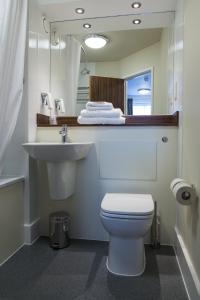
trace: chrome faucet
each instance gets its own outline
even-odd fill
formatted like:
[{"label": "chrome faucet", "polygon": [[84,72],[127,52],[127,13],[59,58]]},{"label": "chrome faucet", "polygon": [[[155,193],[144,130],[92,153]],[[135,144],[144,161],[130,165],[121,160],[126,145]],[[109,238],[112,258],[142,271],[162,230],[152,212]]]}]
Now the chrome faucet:
[{"label": "chrome faucet", "polygon": [[64,124],[59,132],[60,135],[61,133],[62,139],[63,144],[64,143],[68,142],[68,129],[66,124]]}]

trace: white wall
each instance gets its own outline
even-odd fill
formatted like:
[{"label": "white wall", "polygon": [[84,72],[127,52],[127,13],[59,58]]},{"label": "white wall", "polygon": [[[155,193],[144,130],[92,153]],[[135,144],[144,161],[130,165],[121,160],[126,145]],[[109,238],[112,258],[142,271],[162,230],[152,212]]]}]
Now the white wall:
[{"label": "white wall", "polygon": [[[42,13],[39,8],[37,1],[31,0],[29,2],[29,12],[28,35],[28,62],[27,60],[28,72],[26,77],[27,85],[27,107],[26,112],[28,120],[28,130],[26,140],[30,142],[35,141],[37,125],[36,124],[36,115],[40,110],[40,95],[41,91],[49,91],[50,65],[49,35],[45,33],[42,23]],[[35,170],[37,167],[36,161],[31,159],[27,162],[26,171],[25,198],[25,223],[28,224],[32,223],[38,216],[38,211],[37,182],[37,178],[35,175]]]},{"label": "white wall", "polygon": [[96,76],[101,76],[110,77],[121,78],[120,65],[120,61],[113,61],[109,62],[96,62]]},{"label": "white wall", "polygon": [[31,0],[29,2],[29,38],[28,61],[28,141],[35,141],[36,131],[36,115],[40,110],[40,95],[41,91],[49,91],[50,65],[49,35],[45,33],[42,23],[42,13],[39,8],[37,1]]},{"label": "white wall", "polygon": [[[190,182],[195,186],[198,196],[200,196],[200,157],[199,159],[200,147],[199,139],[200,121],[199,112],[200,112],[199,89],[199,72],[200,66],[199,61],[200,45],[200,41],[198,37],[198,28],[200,28],[200,17],[199,19],[200,4],[200,0],[185,0],[183,5],[183,1],[179,1],[179,4],[177,18],[177,49],[176,62],[177,68],[176,80],[178,84],[178,97],[177,101],[179,106],[181,98],[182,98],[182,112],[180,122],[179,155],[181,158],[179,162],[179,175]],[[200,261],[199,257],[200,241],[200,212],[199,197],[190,207],[182,207],[181,205],[177,205],[177,225],[178,231],[183,242],[183,249],[187,255],[188,260],[190,264],[189,266],[193,273],[193,279],[196,280],[196,286],[199,290],[199,296],[200,294]],[[184,25],[184,52],[183,49],[183,40],[181,34],[181,30]],[[181,18],[181,7],[184,14],[184,18]],[[183,67],[183,81],[181,80]],[[197,299],[195,295],[192,299]],[[181,96],[183,90],[183,97]]]},{"label": "white wall", "polygon": [[[48,217],[50,212],[63,209],[69,211],[72,217],[71,230],[71,237],[78,238],[105,240],[107,236],[100,222],[99,213],[101,201],[106,192],[143,193],[151,193],[158,204],[161,217],[161,239],[162,243],[171,244],[173,239],[173,230],[175,222],[175,202],[169,188],[170,181],[176,176],[177,131],[176,127],[110,127],[102,127],[76,128],[70,127],[70,137],[75,141],[93,141],[95,144],[92,148],[87,158],[78,163],[76,192],[75,195],[66,200],[62,201],[51,200],[49,197],[47,173],[45,163],[41,163],[39,170],[40,190],[39,195],[41,226],[41,234],[48,235]],[[133,142],[138,146],[151,140],[157,147],[153,154],[157,158],[153,165],[151,159],[152,151],[148,150],[150,163],[148,171],[146,169],[148,164],[141,163],[141,168],[139,174],[130,173],[131,169],[134,171],[134,149],[132,153],[133,159],[128,162],[124,163],[124,167],[123,172],[126,172],[126,178],[122,179],[117,179],[111,173],[110,179],[100,178],[100,167],[105,177],[106,169],[102,169],[103,165],[102,161],[99,156],[99,142],[103,140],[111,142],[118,141],[120,148],[123,142]],[[37,141],[59,141],[60,137],[58,133],[59,128],[38,128]],[[130,154],[128,147],[123,153],[115,153],[115,163],[118,164]],[[169,139],[168,144],[161,141],[162,136],[167,136]],[[109,169],[112,168],[112,160],[108,165]],[[123,177],[125,173],[121,172],[121,176]],[[116,145],[113,143],[113,150]]]}]

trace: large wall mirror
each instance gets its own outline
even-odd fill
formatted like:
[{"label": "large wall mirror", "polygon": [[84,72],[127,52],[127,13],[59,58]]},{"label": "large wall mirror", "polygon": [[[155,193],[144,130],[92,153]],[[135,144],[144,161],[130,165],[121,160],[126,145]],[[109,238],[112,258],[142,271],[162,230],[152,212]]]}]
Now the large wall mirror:
[{"label": "large wall mirror", "polygon": [[[175,15],[171,12],[165,12],[163,13],[147,14],[137,16],[131,15],[102,18],[96,18],[58,22],[51,22],[51,92],[54,99],[63,99],[65,110],[59,112],[60,115],[73,116],[77,116],[81,110],[85,107],[87,101],[111,101],[115,107],[120,107],[126,115],[137,115],[166,114],[170,113],[170,102],[173,96],[173,34],[171,26]],[[90,48],[99,46],[98,44],[90,45],[91,37],[97,39],[99,36],[104,38],[101,42],[106,44],[101,48]]]}]

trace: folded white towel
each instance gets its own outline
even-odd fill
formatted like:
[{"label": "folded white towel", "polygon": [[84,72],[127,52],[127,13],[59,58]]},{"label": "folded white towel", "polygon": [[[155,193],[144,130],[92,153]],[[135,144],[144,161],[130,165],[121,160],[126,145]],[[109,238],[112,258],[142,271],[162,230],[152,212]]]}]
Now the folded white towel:
[{"label": "folded white towel", "polygon": [[109,110],[113,109],[113,107],[112,103],[108,102],[96,102],[90,101],[86,103],[86,109],[89,110]]},{"label": "folded white towel", "polygon": [[117,108],[118,109],[106,110],[100,110],[90,111],[85,109],[81,110],[80,115],[83,117],[89,118],[91,117],[95,117],[112,118],[116,118],[120,117],[123,113],[122,113],[121,109]]},{"label": "folded white towel", "polygon": [[89,111],[97,111],[101,110],[108,111],[113,109],[113,107],[109,107],[107,106],[103,107],[102,105],[102,107],[98,107],[86,106],[86,109]]},{"label": "folded white towel", "polygon": [[110,125],[108,124],[112,125],[112,124],[114,125],[125,124],[125,119],[124,117],[112,118],[107,118],[99,117],[97,118],[93,117],[87,118],[80,116],[79,116],[77,120],[79,124],[98,124],[107,125],[105,124]]}]

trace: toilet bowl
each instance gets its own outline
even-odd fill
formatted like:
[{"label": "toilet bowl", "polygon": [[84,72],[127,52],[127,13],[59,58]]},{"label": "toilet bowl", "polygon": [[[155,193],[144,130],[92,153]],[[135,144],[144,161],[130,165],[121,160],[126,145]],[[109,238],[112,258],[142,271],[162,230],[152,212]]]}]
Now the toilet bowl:
[{"label": "toilet bowl", "polygon": [[143,273],[145,268],[145,254],[143,238],[150,228],[152,223],[154,211],[154,203],[151,195],[147,194],[123,194],[107,193],[102,201],[100,215],[102,223],[105,229],[109,234],[110,239],[109,242],[109,252],[107,260],[107,267],[108,271],[117,275],[128,276],[137,276]]}]

